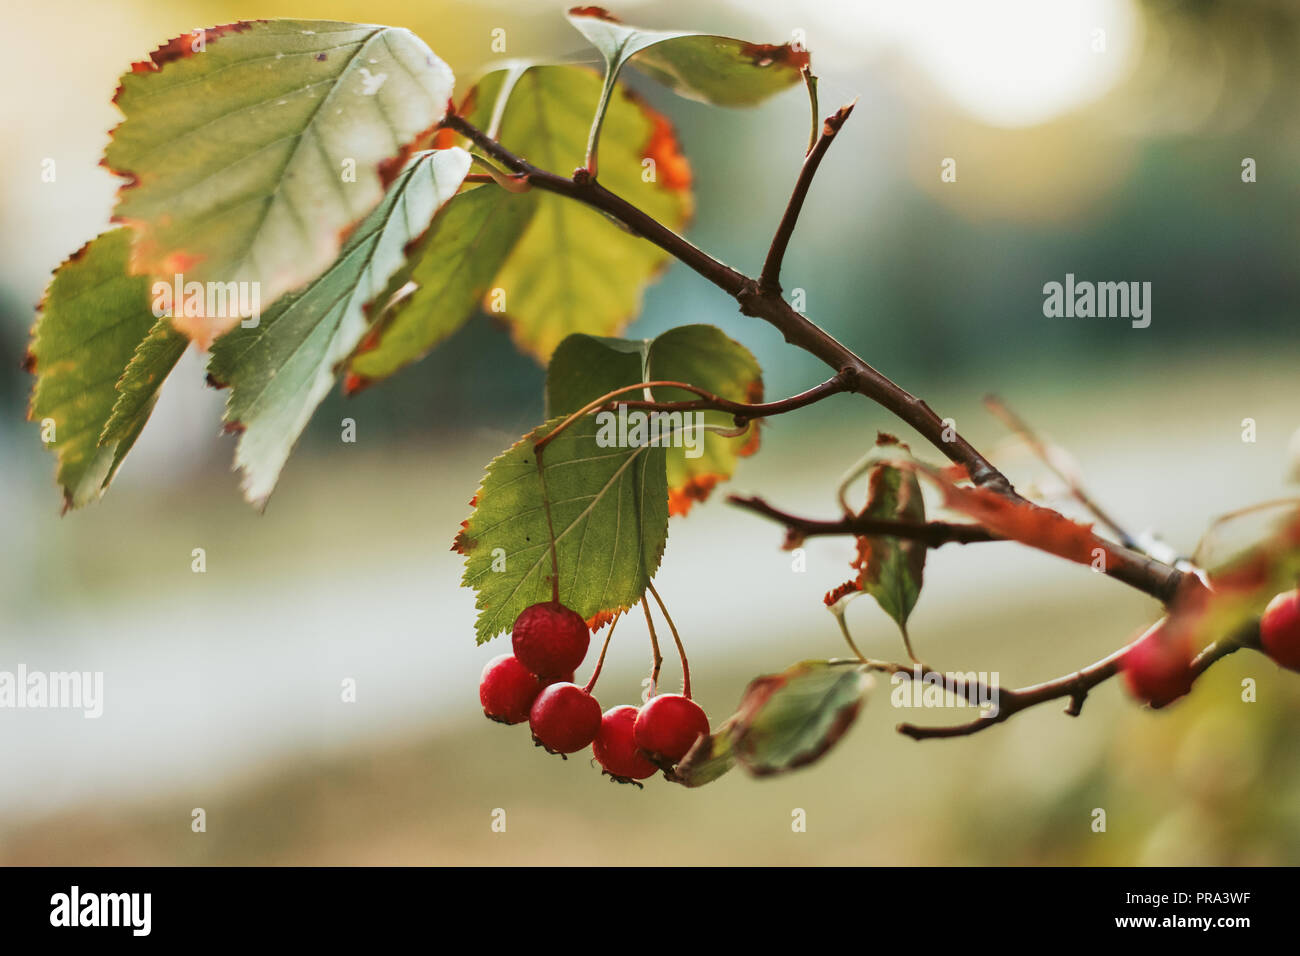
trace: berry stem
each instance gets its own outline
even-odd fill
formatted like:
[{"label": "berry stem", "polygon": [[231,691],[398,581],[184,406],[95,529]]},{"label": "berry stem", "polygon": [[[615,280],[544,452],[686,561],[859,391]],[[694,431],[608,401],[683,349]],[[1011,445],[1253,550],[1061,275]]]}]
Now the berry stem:
[{"label": "berry stem", "polygon": [[592,674],[589,680],[583,689],[584,693],[590,693],[594,688],[596,682],[602,670],[607,650],[615,628],[617,624],[618,618],[615,618],[611,623],[605,638],[596,664]]},{"label": "berry stem", "polygon": [[552,600],[555,605],[560,605],[558,556],[553,522],[548,492],[546,486],[542,456],[542,448],[540,444],[535,447],[534,451],[541,489],[544,513],[546,518],[549,538],[549,548],[552,567]]},{"label": "berry stem", "polygon": [[648,606],[643,597],[642,605],[648,627],[652,649],[652,668],[651,679],[652,683],[651,696],[657,694],[658,686],[658,680],[663,659],[658,643],[657,636]]},{"label": "berry stem", "polygon": [[648,583],[648,588],[659,607],[670,629],[677,647],[682,666],[683,676],[683,695],[688,699],[692,698],[689,662],[677,629],[669,614],[665,604],[652,583]]}]

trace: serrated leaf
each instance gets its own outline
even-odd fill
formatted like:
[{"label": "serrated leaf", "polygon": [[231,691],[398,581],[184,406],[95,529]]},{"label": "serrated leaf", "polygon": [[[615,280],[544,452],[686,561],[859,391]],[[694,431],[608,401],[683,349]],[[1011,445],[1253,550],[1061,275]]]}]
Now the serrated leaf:
[{"label": "serrated leaf", "polygon": [[[670,256],[658,247],[619,228],[599,212],[568,199],[548,193],[537,197],[537,210],[493,284],[505,292],[505,319],[518,346],[543,360],[572,332],[610,336],[625,326],[639,311],[643,287],[668,263]],[[466,118],[481,129],[499,118],[499,142],[540,168],[566,173],[583,164],[588,123],[601,91],[601,79],[591,70],[575,66],[534,66],[521,72],[504,69],[489,73],[478,85]],[[691,215],[690,170],[680,153],[670,123],[620,86],[613,95],[607,118],[600,182],[670,228],[681,230]],[[502,107],[496,101],[508,78],[518,76]],[[646,159],[654,160],[654,179],[643,180]]]},{"label": "serrated leaf", "polygon": [[[546,446],[542,458],[556,541],[560,600],[586,619],[630,608],[640,599],[658,567],[667,537],[667,492],[664,476],[664,449],[647,446],[632,448],[602,447],[594,417],[584,415]],[[537,428],[492,462],[475,499],[475,509],[457,537],[454,548],[466,556],[463,585],[477,590],[477,639],[480,644],[509,628],[524,607],[552,598],[550,538],[533,444],[560,424],[558,417]]]},{"label": "serrated leaf", "polygon": [[[548,368],[547,389],[548,415],[567,415],[618,388],[644,381],[677,381],[698,386],[722,398],[737,402],[762,402],[762,373],[752,353],[713,326],[699,324],[676,327],[652,340],[627,340],[573,334],[558,347]],[[731,478],[738,458],[758,450],[758,425],[752,422],[749,430],[735,437],[718,433],[715,429],[734,430],[734,416],[723,412],[701,411],[704,433],[684,427],[697,419],[684,420],[672,433],[680,436],[666,456],[670,515],[686,514],[694,502],[704,500],[719,481]],[[659,387],[647,394],[628,393],[618,399],[624,401],[647,399],[662,402],[687,401],[699,397],[683,389]]]},{"label": "serrated leaf", "polygon": [[239,327],[214,343],[208,371],[216,383],[232,386],[225,413],[228,429],[240,432],[235,464],[243,470],[243,490],[250,503],[264,505],[295,442],[334,381],[339,364],[350,354],[367,330],[366,308],[409,266],[405,250],[427,230],[437,211],[455,194],[469,169],[470,155],[458,148],[420,152],[396,178],[382,202],[352,234],[336,261],[310,285],[275,302],[254,328]]},{"label": "serrated leaf", "polygon": [[[275,20],[237,23],[176,38],[123,76],[115,101],[125,115],[106,151],[104,165],[130,180],[120,190],[114,219],[136,229],[132,271],[169,280],[178,272],[189,282],[255,282],[265,304],[319,276],[337,257],[346,233],[382,201],[387,171],[395,172],[413,142],[443,118],[454,86],[451,70],[408,30],[326,21]],[[248,313],[175,318],[176,325],[204,346]]]},{"label": "serrated leaf", "polygon": [[806,660],[781,673],[757,678],[747,687],[733,721],[732,750],[737,761],[752,774],[762,776],[783,773],[810,764],[824,755],[842,736],[855,719],[866,696],[874,682],[865,667]]},{"label": "serrated leaf", "polygon": [[754,105],[801,82],[801,69],[810,64],[807,52],[793,44],[756,44],[732,38],[690,32],[646,30],[626,25],[600,7],[575,7],[568,12],[569,21],[600,51],[612,76],[628,62],[686,98],[729,107]]},{"label": "serrated leaf", "polygon": [[[184,350],[185,340],[175,336],[152,313],[148,278],[128,274],[131,238],[127,229],[115,229],[100,235],[67,260],[56,272],[38,312],[29,353],[29,368],[38,375],[28,415],[34,421],[54,421],[53,448],[58,456],[57,478],[64,491],[65,508],[78,507],[97,497],[106,488],[150,415],[162,383]],[[118,391],[121,379],[128,391]]]},{"label": "serrated leaf", "polygon": [[490,184],[465,191],[449,201],[410,256],[416,264],[408,279],[417,286],[384,312],[348,365],[354,377],[350,391],[387,376],[424,355],[459,328],[476,309],[534,213],[539,193],[535,191],[517,195]]},{"label": "serrated leaf", "polygon": [[124,455],[127,448],[121,447],[126,436],[139,433],[152,410],[162,384],[189,345],[188,339],[174,328],[170,320],[160,317],[137,347],[116,387],[118,395],[111,414],[99,438],[100,444],[119,443],[118,457]]}]

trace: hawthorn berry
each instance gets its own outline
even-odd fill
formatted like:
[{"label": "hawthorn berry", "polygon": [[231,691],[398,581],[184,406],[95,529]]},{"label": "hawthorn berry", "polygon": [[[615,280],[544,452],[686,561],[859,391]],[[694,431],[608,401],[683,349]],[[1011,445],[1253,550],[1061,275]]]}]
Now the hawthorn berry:
[{"label": "hawthorn berry", "polygon": [[1300,589],[1280,593],[1270,601],[1260,620],[1260,642],[1266,654],[1280,665],[1291,670],[1300,671]]},{"label": "hawthorn berry", "polygon": [[543,682],[531,672],[512,654],[502,654],[489,661],[482,672],[479,688],[480,700],[486,716],[501,723],[516,724],[527,720],[533,703],[543,687]]},{"label": "hawthorn berry", "polygon": [[1138,638],[1123,656],[1121,666],[1126,685],[1134,697],[1155,707],[1162,707],[1190,692],[1194,677],[1191,668],[1193,657],[1193,647],[1188,631],[1171,625],[1166,617],[1156,623]]},{"label": "hawthorn berry", "polygon": [[[527,721],[533,701],[543,688],[554,681],[536,677],[511,654],[502,654],[489,661],[482,673],[479,686],[480,700],[486,716],[501,723],[515,724]],[[562,679],[572,681],[573,677],[571,673]]]},{"label": "hawthorn berry", "polygon": [[667,694],[654,697],[639,712],[634,727],[634,737],[637,747],[659,763],[675,764],[682,759],[701,735],[707,735],[710,731],[709,721],[703,709],[688,697],[678,694]]},{"label": "hawthorn berry", "polygon": [[583,749],[593,742],[601,728],[602,714],[598,702],[584,689],[571,682],[553,683],[541,691],[533,703],[529,715],[529,723],[535,740],[552,753],[567,754]]},{"label": "hawthorn berry", "polygon": [[631,705],[619,705],[603,714],[599,731],[593,743],[593,755],[610,776],[622,781],[635,781],[652,776],[658,770],[655,765],[639,753],[634,738],[634,726],[639,713],[638,709]]},{"label": "hawthorn berry", "polygon": [[512,644],[515,656],[531,672],[543,678],[553,678],[572,673],[582,662],[588,650],[590,633],[585,621],[576,612],[557,602],[543,602],[529,606],[518,615],[512,628]]}]

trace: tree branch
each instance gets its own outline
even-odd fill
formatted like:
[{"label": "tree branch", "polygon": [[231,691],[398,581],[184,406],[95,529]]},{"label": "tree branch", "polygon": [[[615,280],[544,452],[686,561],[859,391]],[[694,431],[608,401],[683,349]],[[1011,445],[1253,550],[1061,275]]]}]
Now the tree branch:
[{"label": "tree branch", "polygon": [[1124,547],[1137,550],[1137,542],[1092,498],[1075,478],[1061,469],[1053,458],[1051,451],[1022,418],[1017,414],[997,395],[987,395],[984,400],[985,406],[1008,426],[1066,487],[1072,496],[1098,520],[1112,531]]},{"label": "tree branch", "polygon": [[[1069,698],[1065,713],[1070,716],[1078,716],[1089,692],[1096,686],[1118,674],[1122,668],[1123,657],[1134,644],[1130,643],[1090,665],[1072,673],[1038,684],[1011,690],[1002,690],[979,683],[975,687],[981,699],[997,700],[997,710],[965,723],[946,726],[921,726],[903,722],[895,728],[898,732],[915,740],[935,739],[968,736],[1005,721],[1019,712],[1051,700]],[[1191,664],[1192,679],[1196,679],[1217,661],[1244,647],[1258,647],[1258,621],[1253,621],[1232,636],[1214,642],[1200,652]],[[903,674],[915,680],[917,672],[903,665],[868,662],[874,669]],[[921,679],[938,672],[926,671],[920,675]]]},{"label": "tree branch", "polygon": [[662,412],[708,410],[725,412],[733,414],[737,427],[753,420],[779,415],[811,405],[833,395],[847,391],[850,387],[841,376],[837,375],[820,384],[788,398],[766,403],[752,403],[736,402],[713,395],[692,400],[665,402],[642,400],[608,403],[604,408],[609,409],[618,406],[641,410]]},{"label": "tree branch", "polygon": [[[920,541],[934,548],[946,543],[972,543],[1007,540],[978,525],[959,523],[931,522],[924,523],[896,521],[851,515],[835,520],[809,519],[779,510],[759,497],[728,495],[728,502],[781,523],[787,528],[787,546],[806,537],[840,535],[882,535]],[[1183,573],[1142,554],[1109,544],[1108,552],[1111,556],[1101,573],[1127,584],[1167,604],[1174,599],[1184,578]]]},{"label": "tree branch", "polygon": [[836,135],[851,114],[855,104],[850,103],[825,120],[820,135],[805,159],[783,216],[772,241],[758,280],[758,287],[766,293],[780,294],[781,287],[779,279],[785,253],[812,181],[823,158],[833,142]]},{"label": "tree branch", "polygon": [[912,522],[857,515],[852,515],[836,520],[819,520],[800,517],[778,509],[759,497],[730,494],[726,499],[728,503],[779,522],[787,528],[791,540],[800,540],[810,537],[840,535],[860,535],[889,536],[922,542],[930,547],[938,547],[948,543],[964,544],[1005,540],[979,525],[941,522]]},{"label": "tree branch", "polygon": [[[459,116],[449,115],[442,123],[469,139],[479,149],[533,186],[580,201],[609,215],[635,234],[647,239],[736,299],[743,314],[763,319],[781,332],[787,342],[824,361],[845,383],[848,390],[870,399],[913,428],[949,460],[964,467],[973,482],[1015,501],[1024,501],[1009,480],[972,445],[939,417],[929,405],[890,380],[785,301],[779,292],[723,264],[647,214],[601,186],[584,167],[576,170],[571,179],[538,169]],[[1107,573],[1168,604],[1178,589],[1184,573],[1123,546],[1108,546],[1114,560],[1108,563]]]}]

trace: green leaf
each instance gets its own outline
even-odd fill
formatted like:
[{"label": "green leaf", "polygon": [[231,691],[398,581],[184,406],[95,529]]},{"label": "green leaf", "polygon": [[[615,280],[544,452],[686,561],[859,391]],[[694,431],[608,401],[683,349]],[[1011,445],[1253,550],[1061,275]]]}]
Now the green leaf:
[{"label": "green leaf", "polygon": [[[674,328],[656,338],[650,347],[649,372],[652,380],[680,381],[700,387],[722,398],[735,402],[758,403],[763,401],[761,369],[751,352],[713,326],[696,324]],[[740,457],[755,454],[759,444],[759,424],[752,421],[746,431],[733,437],[717,431],[735,431],[734,415],[717,411],[704,411],[701,419],[707,428],[696,454],[684,448],[670,450],[667,462],[671,514],[687,514],[694,502],[705,500],[718,482],[730,479]],[[696,397],[682,389],[659,388],[653,391],[656,401],[684,401]]]},{"label": "green leaf", "polygon": [[28,415],[34,421],[52,420],[55,438],[51,444],[58,456],[57,478],[64,491],[65,511],[94,499],[106,488],[150,415],[162,382],[184,350],[186,341],[152,313],[148,278],[128,274],[131,237],[127,229],[114,229],[87,244],[57,270],[39,310],[27,365],[38,375]]},{"label": "green leaf", "polygon": [[[600,213],[570,199],[548,193],[536,197],[536,211],[493,284],[505,293],[505,317],[518,346],[545,361],[564,337],[575,332],[609,336],[619,331],[639,312],[643,287],[668,264],[670,256],[658,247],[623,230]],[[538,167],[565,173],[583,164],[588,121],[602,89],[598,75],[577,66],[534,66],[523,71],[504,69],[486,75],[476,88],[466,118],[481,129],[499,119],[499,142]],[[601,183],[673,230],[684,228],[691,212],[690,173],[668,121],[620,87],[612,98],[606,123]],[[649,168],[642,160],[654,160],[652,181],[642,178]],[[506,96],[503,106],[497,102],[499,93]]]},{"label": "green leaf", "polygon": [[[554,353],[548,370],[547,387],[548,415],[567,415],[618,388],[644,381],[677,381],[695,385],[720,397],[737,402],[762,402],[761,370],[752,353],[713,326],[698,324],[676,327],[652,340],[627,340],[577,335],[569,336]],[[694,502],[705,500],[718,481],[731,478],[738,458],[758,450],[758,424],[736,437],[718,433],[717,429],[734,430],[734,416],[721,411],[699,412],[705,431],[684,427],[698,420],[685,419],[671,433],[683,436],[666,453],[670,515],[686,514]],[[661,402],[687,401],[699,397],[683,389],[661,387],[651,390],[650,399]],[[628,393],[618,399],[626,401],[646,399],[643,393]]]},{"label": "green leaf", "polygon": [[[858,536],[852,567],[858,572],[856,577],[827,594],[826,603],[845,626],[842,614],[844,605],[862,592],[872,595],[883,610],[897,623],[910,650],[906,622],[918,599],[922,585],[927,549],[922,543],[886,536]],[[858,515],[921,524],[926,520],[925,504],[915,468],[906,466],[913,462],[909,447],[891,434],[880,432],[874,447],[840,480],[837,496],[846,512],[853,511],[846,496],[848,487],[865,473],[868,477],[867,501]]]},{"label": "green leaf", "polygon": [[690,750],[672,770],[669,779],[690,788],[699,787],[712,782],[727,773],[735,764],[731,741],[735,719],[729,721],[711,735],[701,737]]},{"label": "green leaf", "polygon": [[349,392],[388,375],[419,359],[459,328],[478,306],[535,210],[540,193],[534,191],[516,195],[489,183],[461,193],[446,205],[410,256],[416,264],[408,279],[417,286],[387,308],[350,362]]},{"label": "green leaf", "polygon": [[[907,620],[918,599],[922,585],[927,550],[923,543],[884,536],[860,536],[857,540],[857,555],[852,565],[859,570],[858,584],[861,589],[872,595],[880,606],[905,632]],[[925,521],[925,506],[916,473],[881,463],[872,468],[868,476],[869,489],[867,503],[861,514],[865,516],[921,523]]]},{"label": "green leaf", "polygon": [[[666,543],[668,514],[663,448],[645,446],[630,448],[610,447],[604,443],[593,415],[578,419],[544,448],[542,462],[556,543],[560,600],[587,620],[627,610],[639,600],[658,567]],[[492,462],[474,501],[475,509],[455,540],[454,549],[467,556],[462,584],[477,590],[477,639],[480,644],[509,628],[523,608],[551,598],[552,566],[543,485],[534,454],[533,444],[561,423],[555,418],[533,431]]]},{"label": "green leaf", "polygon": [[804,661],[779,674],[758,677],[746,689],[734,719],[732,747],[736,760],[752,774],[760,776],[782,773],[810,764],[825,754],[842,736],[855,719],[866,696],[874,682],[865,667],[820,661]]},{"label": "green leaf", "polygon": [[[568,416],[598,398],[619,388],[649,380],[648,357],[651,340],[631,340],[574,333],[566,338],[554,352],[548,365],[546,387],[547,416]],[[629,400],[644,398],[643,394],[631,392],[624,397]]]},{"label": "green leaf", "polygon": [[[404,29],[324,21],[276,20],[236,23],[176,38],[123,76],[115,101],[125,115],[106,150],[105,166],[130,180],[121,188],[114,218],[136,229],[131,271],[169,280],[181,272],[187,281],[257,283],[261,301],[268,303],[316,278],[336,259],[346,232],[380,204],[388,172],[395,173],[413,141],[443,118],[453,87],[453,73],[419,39]],[[202,345],[239,322],[239,310],[233,315],[180,318],[183,330]]]},{"label": "green leaf", "polygon": [[123,441],[129,436],[138,435],[148,418],[156,401],[160,387],[188,346],[188,339],[176,330],[169,319],[163,318],[157,321],[136,349],[116,387],[118,395],[111,414],[99,438],[100,444],[119,443],[118,460],[129,448],[129,442]]},{"label": "green leaf", "polygon": [[748,43],[739,39],[688,32],[645,30],[623,24],[600,7],[579,7],[569,10],[568,19],[601,53],[613,78],[627,62],[687,98],[727,107],[753,106],[801,81],[801,69],[809,64],[808,53],[791,42],[778,45]]},{"label": "green leaf", "polygon": [[227,429],[241,432],[235,462],[243,472],[242,490],[249,501],[263,507],[294,444],[332,385],[339,364],[350,354],[367,330],[366,308],[409,268],[406,249],[428,229],[437,211],[453,196],[469,170],[470,155],[458,148],[420,152],[396,178],[380,206],[353,232],[336,261],[310,285],[275,302],[254,328],[239,327],[215,342],[208,369],[215,382],[232,387],[225,414]]}]

